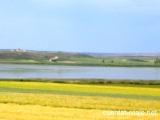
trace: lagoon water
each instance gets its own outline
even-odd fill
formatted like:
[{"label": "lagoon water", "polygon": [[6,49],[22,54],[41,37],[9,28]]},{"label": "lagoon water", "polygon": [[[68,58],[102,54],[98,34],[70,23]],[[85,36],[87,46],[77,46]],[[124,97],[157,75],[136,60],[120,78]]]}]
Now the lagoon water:
[{"label": "lagoon water", "polygon": [[29,65],[11,64],[0,64],[0,77],[1,79],[6,78],[48,78],[71,78],[75,79],[75,78],[79,79],[83,78],[84,79],[94,78],[99,79],[123,79],[142,80],[160,80],[160,68],[151,68],[143,67],[145,68],[139,67],[93,67],[73,66],[66,66],[46,65]]}]

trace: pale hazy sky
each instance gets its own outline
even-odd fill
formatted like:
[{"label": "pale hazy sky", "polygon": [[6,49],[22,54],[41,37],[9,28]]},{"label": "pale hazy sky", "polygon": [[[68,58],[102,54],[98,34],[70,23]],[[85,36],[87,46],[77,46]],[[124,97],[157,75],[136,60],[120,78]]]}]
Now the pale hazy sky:
[{"label": "pale hazy sky", "polygon": [[0,0],[0,49],[17,48],[40,50],[65,51],[94,52],[160,52],[160,0]]}]

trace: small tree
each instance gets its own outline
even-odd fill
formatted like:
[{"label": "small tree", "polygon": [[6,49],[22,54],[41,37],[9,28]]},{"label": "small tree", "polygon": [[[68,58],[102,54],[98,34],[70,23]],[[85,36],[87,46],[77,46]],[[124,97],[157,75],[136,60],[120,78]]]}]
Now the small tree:
[{"label": "small tree", "polygon": [[114,63],[114,60],[111,60],[111,63]]},{"label": "small tree", "polygon": [[102,61],[103,65],[105,62],[104,58]]}]

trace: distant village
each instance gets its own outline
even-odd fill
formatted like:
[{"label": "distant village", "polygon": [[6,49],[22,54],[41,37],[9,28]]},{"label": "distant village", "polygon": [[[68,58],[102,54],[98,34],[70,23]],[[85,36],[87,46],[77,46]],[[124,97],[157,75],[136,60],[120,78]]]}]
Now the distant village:
[{"label": "distant village", "polygon": [[[13,52],[24,53],[28,51],[23,49],[17,48],[19,49],[12,49],[11,52]],[[57,56],[52,56],[54,57],[49,57],[48,61],[51,62],[58,62],[56,61],[60,58]]]},{"label": "distant village", "polygon": [[28,52],[26,50],[18,48],[19,49],[13,49],[10,51],[15,52]]}]

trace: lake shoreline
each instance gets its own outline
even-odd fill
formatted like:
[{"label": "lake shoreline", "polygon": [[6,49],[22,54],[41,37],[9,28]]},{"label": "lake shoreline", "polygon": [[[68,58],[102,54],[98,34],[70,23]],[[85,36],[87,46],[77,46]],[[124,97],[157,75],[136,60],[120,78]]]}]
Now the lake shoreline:
[{"label": "lake shoreline", "polygon": [[82,84],[86,85],[84,84],[88,85],[86,84],[91,85],[126,85],[126,86],[130,85],[133,86],[131,85],[136,86],[134,85],[139,86],[140,84],[140,86],[142,85],[147,86],[149,85],[154,86],[158,85],[160,88],[159,84],[160,86],[160,80],[128,80],[112,79],[1,79],[0,77],[0,82],[4,81],[8,81],[9,83],[9,81],[14,82],[12,81],[17,82],[35,82],[50,83],[56,83],[71,84]]},{"label": "lake shoreline", "polygon": [[75,63],[47,63],[39,62],[35,63],[23,62],[25,63],[21,62],[23,63],[19,62],[0,62],[0,64],[12,64],[27,65],[49,65],[53,66],[57,65],[62,66],[81,66],[88,67],[86,66],[91,67],[135,67],[144,68],[142,67],[146,68],[144,67],[156,68],[160,68],[160,65],[154,65],[148,64],[150,65],[138,64],[140,65],[134,64],[130,65],[122,64],[103,64],[105,65],[101,64],[91,64],[85,63],[87,64],[83,63],[79,63],[81,64]]}]

